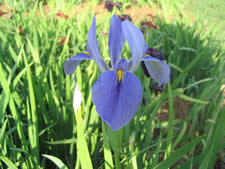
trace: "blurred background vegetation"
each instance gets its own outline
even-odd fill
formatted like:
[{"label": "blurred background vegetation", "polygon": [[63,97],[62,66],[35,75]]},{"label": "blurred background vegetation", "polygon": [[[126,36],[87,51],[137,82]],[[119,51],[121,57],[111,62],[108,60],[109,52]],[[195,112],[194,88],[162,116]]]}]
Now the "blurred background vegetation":
[{"label": "blurred background vegetation", "polygon": [[[113,168],[118,167],[114,159],[115,151],[113,140],[121,140],[119,145],[116,145],[120,154],[118,161],[121,168],[144,168],[148,169],[179,168],[221,169],[225,167],[225,118],[224,99],[225,61],[224,30],[225,22],[224,17],[225,3],[221,0],[207,0],[203,2],[199,0],[167,0],[139,0],[133,1],[123,0],[111,2],[113,7],[112,11],[108,11],[105,7],[105,1],[92,0],[88,1],[74,0],[46,0],[42,1],[22,0],[18,1],[0,0],[0,168],[80,168],[84,169],[95,168]],[[91,88],[97,79],[100,72],[94,62],[82,62],[72,76],[66,76],[63,71],[63,67],[65,60],[86,49],[87,34],[93,17],[96,12],[97,18],[97,38],[102,56],[109,65],[110,60],[108,52],[108,35],[110,19],[114,13],[122,18],[130,18],[132,22],[143,31],[148,47],[159,51],[163,58],[171,67],[171,80],[168,85],[158,86],[149,78],[145,76],[140,66],[135,73],[142,83],[144,94],[142,103],[134,119],[123,129],[120,135],[116,134],[113,138],[107,137],[109,130],[101,121],[91,100]],[[81,112],[76,114],[73,110],[73,93],[75,85],[79,86],[83,96]],[[128,59],[131,56],[127,42],[122,52],[122,56]],[[116,2],[122,2],[121,6],[116,6]]]}]

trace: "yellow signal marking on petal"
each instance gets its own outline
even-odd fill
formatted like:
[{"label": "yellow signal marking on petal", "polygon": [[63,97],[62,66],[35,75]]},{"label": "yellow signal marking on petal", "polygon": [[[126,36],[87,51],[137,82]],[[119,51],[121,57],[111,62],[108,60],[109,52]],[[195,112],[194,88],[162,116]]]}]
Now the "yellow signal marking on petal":
[{"label": "yellow signal marking on petal", "polygon": [[144,56],[151,56],[149,54],[145,54]]},{"label": "yellow signal marking on petal", "polygon": [[117,71],[118,82],[120,83],[120,82],[122,78],[123,71],[120,69],[118,70]]},{"label": "yellow signal marking on petal", "polygon": [[81,53],[87,54],[89,56],[90,55],[88,51],[84,51]]}]

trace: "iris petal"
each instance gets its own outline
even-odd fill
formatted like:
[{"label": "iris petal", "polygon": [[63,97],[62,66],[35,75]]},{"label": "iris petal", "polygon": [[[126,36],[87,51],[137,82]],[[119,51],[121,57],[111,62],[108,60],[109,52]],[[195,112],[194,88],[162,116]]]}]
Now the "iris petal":
[{"label": "iris petal", "polygon": [[142,59],[144,62],[149,73],[153,79],[161,85],[161,84],[168,83],[170,79],[170,66],[162,61],[158,59],[151,56],[147,56]]},{"label": "iris petal", "polygon": [[120,59],[121,53],[125,40],[122,29],[122,25],[120,19],[115,15],[113,15],[110,22],[109,39],[108,43],[110,56],[111,57],[111,61],[113,69],[119,59]]},{"label": "iris petal", "polygon": [[91,26],[88,33],[88,37],[87,46],[88,50],[90,53],[91,57],[98,58],[96,57],[101,57],[99,50],[98,41],[97,43],[96,34],[96,16],[94,16],[92,22]]},{"label": "iris petal", "polygon": [[109,68],[107,64],[105,62],[101,57],[98,44],[96,37],[96,14],[93,18],[91,26],[88,33],[88,37],[87,46],[88,52],[89,52],[91,57],[97,62],[99,68],[102,72],[108,70],[109,70]]},{"label": "iris petal", "polygon": [[122,58],[118,60],[116,65],[114,67],[115,72],[116,70],[120,69],[124,71],[128,71],[128,63],[126,59],[124,58]]},{"label": "iris petal", "polygon": [[125,20],[122,24],[123,31],[125,38],[128,42],[132,55],[132,57],[130,61],[129,62],[129,71],[134,72],[137,68],[140,63],[141,59],[144,55],[147,48],[147,46],[145,42],[144,37],[142,33],[137,27],[127,20]]},{"label": "iris petal", "polygon": [[90,56],[87,54],[81,53],[77,55],[72,57],[66,61],[65,60],[64,66],[64,70],[65,74],[72,74],[75,70],[79,64],[82,60],[91,60]]},{"label": "iris petal", "polygon": [[122,80],[119,84],[118,82],[117,75],[115,71],[106,71],[101,74],[96,82],[93,87],[92,92],[92,96],[93,102],[96,106],[96,109],[101,118],[113,129],[111,130],[117,130],[129,123],[134,116],[141,102],[142,98],[142,87],[138,78],[133,74],[129,72],[124,72]]}]

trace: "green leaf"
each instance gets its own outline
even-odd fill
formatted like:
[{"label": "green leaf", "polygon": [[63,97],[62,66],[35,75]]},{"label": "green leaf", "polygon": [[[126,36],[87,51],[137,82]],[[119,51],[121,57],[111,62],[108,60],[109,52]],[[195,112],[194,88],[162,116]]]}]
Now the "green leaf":
[{"label": "green leaf", "polygon": [[197,144],[201,141],[202,137],[198,137],[198,138],[185,145],[179,149],[169,155],[166,160],[163,161],[157,165],[154,169],[167,169],[169,168],[174,164],[187,153],[191,151],[191,149],[193,149],[196,145]]},{"label": "green leaf", "polygon": [[[168,93],[169,99],[168,97],[169,101],[169,114],[168,129],[168,134],[167,138],[171,138],[172,138],[173,134],[173,129],[174,113],[174,102],[173,100],[174,98],[172,90],[170,83],[168,83]],[[172,145],[172,141],[173,140],[169,139],[167,143],[166,151],[164,159],[166,159],[169,154],[171,153]]]},{"label": "green leaf", "polygon": [[14,164],[12,161],[10,161],[7,157],[1,156],[0,155],[0,160],[1,160],[11,169],[18,169]]},{"label": "green leaf", "polygon": [[68,169],[68,167],[58,158],[54,156],[45,154],[42,154],[43,157],[47,158],[53,162],[59,169]]},{"label": "green leaf", "polygon": [[194,98],[187,96],[183,94],[181,94],[177,96],[180,97],[180,98],[190,102],[202,104],[208,104],[209,102]]},{"label": "green leaf", "polygon": [[218,147],[220,147],[220,145],[224,140],[224,133],[225,127],[224,123],[225,119],[225,109],[222,109],[224,110],[220,112],[220,116],[218,117],[219,121],[217,123],[216,128],[212,137],[213,139],[209,147],[206,148],[204,153],[203,154],[204,158],[199,169],[206,169],[212,167],[214,163],[216,155],[217,155]]},{"label": "green leaf", "polygon": [[27,110],[28,128],[28,135],[30,140],[31,150],[32,150],[31,152],[36,163],[36,165],[39,165],[40,161],[39,156],[39,147],[38,128],[38,121],[37,110],[36,106],[35,95],[34,91],[35,87],[33,82],[32,73],[30,67],[28,67],[27,59],[25,53],[23,56],[25,65],[27,69],[27,76],[29,95],[29,101],[27,97],[26,104]]},{"label": "green leaf", "polygon": [[43,141],[46,142],[48,144],[56,145],[63,144],[70,144],[78,142],[77,141],[77,139],[73,138],[72,139],[68,139],[53,141]]},{"label": "green leaf", "polygon": [[105,165],[105,169],[113,169],[114,167],[112,158],[112,154],[109,142],[109,139],[106,132],[104,121],[102,121],[103,138],[104,152]]},{"label": "green leaf", "polygon": [[6,78],[5,75],[1,62],[0,65],[0,83],[3,89],[3,90],[0,96],[0,102],[1,100],[0,107],[0,124],[2,121],[4,113],[9,101],[10,93],[10,89]]},{"label": "green leaf", "polygon": [[109,139],[110,142],[113,150],[115,153],[119,153],[121,149],[121,147],[123,140],[123,128],[120,129],[116,131],[113,131],[110,127],[106,125],[106,129]]},{"label": "green leaf", "polygon": [[77,127],[77,149],[79,157],[81,164],[82,169],[93,169],[92,163],[91,161],[90,154],[89,152],[87,143],[84,131],[83,120],[81,114],[81,109],[79,109],[78,112],[75,110],[75,115]]}]

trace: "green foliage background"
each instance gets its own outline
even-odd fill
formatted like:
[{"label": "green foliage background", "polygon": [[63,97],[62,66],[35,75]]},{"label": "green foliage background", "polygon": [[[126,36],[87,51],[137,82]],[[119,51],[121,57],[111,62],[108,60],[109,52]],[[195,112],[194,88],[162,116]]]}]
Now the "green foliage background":
[{"label": "green foliage background", "polygon": [[[225,137],[225,109],[221,106],[225,98],[220,87],[224,84],[225,72],[224,58],[225,54],[223,41],[217,36],[221,29],[211,25],[205,25],[200,22],[190,23],[190,16],[184,9],[189,2],[177,1],[147,1],[139,0],[134,4],[127,1],[121,1],[126,6],[135,5],[139,7],[149,5],[159,13],[163,13],[156,21],[157,29],[151,29],[145,32],[145,38],[150,47],[162,49],[168,57],[168,62],[172,70],[170,83],[164,86],[166,90],[158,95],[149,89],[150,79],[146,78],[140,67],[135,73],[142,83],[144,94],[143,101],[134,119],[125,127],[114,134],[100,119],[91,100],[91,88],[97,79],[100,72],[94,62],[83,62],[72,76],[66,76],[63,71],[63,65],[66,59],[86,49],[87,34],[93,15],[90,9],[97,5],[99,1],[93,0],[88,2],[88,6],[78,14],[70,16],[66,19],[57,17],[55,13],[64,11],[65,15],[73,5],[79,5],[81,1],[57,1],[52,0],[44,1],[15,1],[3,0],[2,4],[8,4],[10,8],[15,9],[10,20],[0,16],[0,168],[55,168],[55,164],[59,168],[141,168],[151,168],[160,169],[172,167],[179,168],[192,168],[196,166],[201,169],[212,168],[219,157],[224,158]],[[110,19],[113,13],[107,13],[103,16],[97,15],[97,37],[102,56],[109,65],[110,60],[107,47],[108,39],[107,33],[109,29]],[[191,105],[188,116],[184,119],[176,119],[175,102],[176,97],[188,101]],[[81,90],[83,97],[81,108],[78,112],[74,113],[72,102],[74,86],[78,85]],[[168,121],[160,121],[158,114],[164,102],[168,104]],[[123,50],[123,57],[131,58],[127,43]],[[48,3],[50,10],[47,18],[44,12],[44,3]],[[133,23],[140,28],[140,20]],[[65,40],[65,45],[60,45],[61,38]],[[173,14],[172,21],[169,17]]]}]

